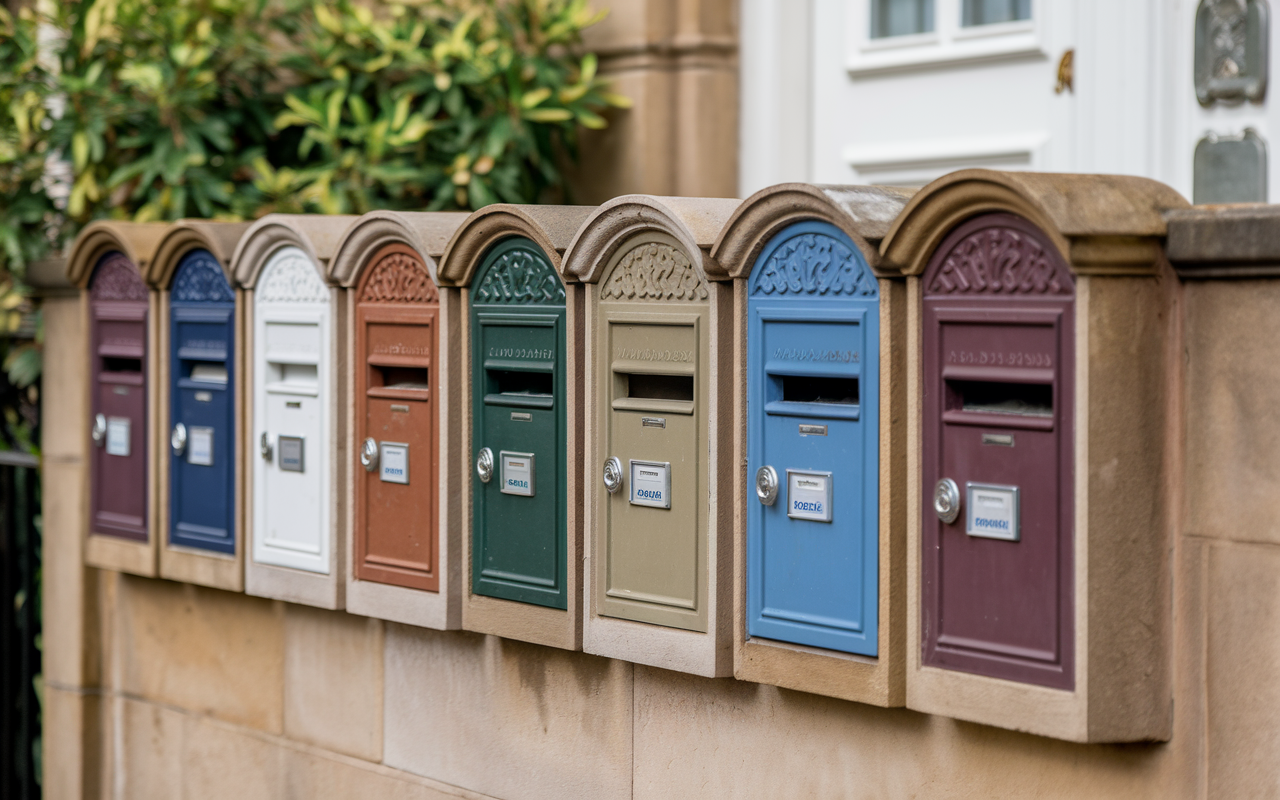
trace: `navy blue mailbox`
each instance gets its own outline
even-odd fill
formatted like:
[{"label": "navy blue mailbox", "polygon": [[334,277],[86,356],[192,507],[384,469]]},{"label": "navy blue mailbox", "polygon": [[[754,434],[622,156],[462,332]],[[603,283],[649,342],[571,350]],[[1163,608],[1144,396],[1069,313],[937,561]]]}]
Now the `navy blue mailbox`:
[{"label": "navy blue mailbox", "polygon": [[760,253],[748,278],[748,468],[756,490],[748,516],[747,635],[870,656],[877,656],[878,590],[879,301],[877,280],[850,237],[829,223],[808,221],[789,225],[772,238]]},{"label": "navy blue mailbox", "polygon": [[170,294],[170,393],[172,429],[170,439],[170,544],[229,554],[235,553],[235,390],[234,339],[235,305],[233,292],[218,261],[206,250],[196,249],[184,256],[177,266]]}]

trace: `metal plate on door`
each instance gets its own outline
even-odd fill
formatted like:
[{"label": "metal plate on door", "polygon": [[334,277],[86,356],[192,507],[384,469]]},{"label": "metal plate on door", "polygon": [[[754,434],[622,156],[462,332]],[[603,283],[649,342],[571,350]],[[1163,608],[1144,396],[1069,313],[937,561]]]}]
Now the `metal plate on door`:
[{"label": "metal plate on door", "polygon": [[969,536],[1019,542],[1020,536],[1020,526],[1019,487],[1015,486],[966,482],[966,532]]},{"label": "metal plate on door", "polygon": [[823,522],[832,522],[832,473],[826,472],[787,470],[787,479],[788,499],[787,503],[788,517],[796,519]]},{"label": "metal plate on door", "polygon": [[304,472],[304,437],[284,436],[279,436],[277,440],[279,460],[278,461],[280,470],[300,473]]},{"label": "metal plate on door", "polygon": [[106,438],[106,454],[114,456],[128,457],[131,452],[131,422],[128,418],[110,417],[107,419]]},{"label": "metal plate on door", "polygon": [[670,509],[670,492],[671,480],[669,462],[658,462],[630,460],[630,504],[665,509]]},{"label": "metal plate on door", "polygon": [[505,494],[531,497],[535,495],[535,455],[531,453],[500,451],[501,476],[501,483],[500,492]]},{"label": "metal plate on door", "polygon": [[213,466],[214,462],[214,428],[205,426],[193,426],[188,429],[187,462],[192,465]]},{"label": "metal plate on door", "polygon": [[406,485],[410,482],[408,451],[409,447],[407,443],[382,442],[380,446],[379,469],[380,480],[384,482]]}]

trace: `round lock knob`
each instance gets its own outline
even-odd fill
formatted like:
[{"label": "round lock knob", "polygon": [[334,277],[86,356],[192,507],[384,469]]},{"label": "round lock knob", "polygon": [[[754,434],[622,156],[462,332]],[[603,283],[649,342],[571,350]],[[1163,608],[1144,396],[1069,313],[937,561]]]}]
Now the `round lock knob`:
[{"label": "round lock knob", "polygon": [[623,480],[623,469],[620,460],[616,457],[610,457],[605,463],[603,469],[603,483],[610,494],[615,493],[621,488]]},{"label": "round lock knob", "polygon": [[92,439],[96,446],[102,446],[104,442],[107,426],[107,421],[104,414],[99,413],[95,415],[92,431]]},{"label": "round lock knob", "polygon": [[960,512],[961,498],[957,484],[951,478],[943,478],[935,485],[933,504],[939,519],[946,524],[951,524],[956,520]]},{"label": "round lock knob", "polygon": [[262,458],[268,462],[272,460],[273,456],[273,447],[267,433],[263,432],[260,439],[260,453]]},{"label": "round lock knob", "polygon": [[183,452],[187,443],[188,435],[187,429],[184,423],[178,422],[174,427],[171,434],[171,446],[175,455],[181,455]]},{"label": "round lock knob", "polygon": [[777,499],[779,488],[779,479],[776,471],[773,467],[765,465],[759,468],[756,475],[755,484],[757,497],[764,506],[773,506]]},{"label": "round lock knob", "polygon": [[367,471],[372,472],[376,468],[379,457],[379,448],[377,442],[372,438],[366,438],[363,443],[359,454],[360,462]]},{"label": "round lock knob", "polygon": [[481,482],[486,484],[490,482],[493,476],[494,464],[494,459],[492,450],[487,447],[483,447],[479,453],[476,462],[476,472]]}]

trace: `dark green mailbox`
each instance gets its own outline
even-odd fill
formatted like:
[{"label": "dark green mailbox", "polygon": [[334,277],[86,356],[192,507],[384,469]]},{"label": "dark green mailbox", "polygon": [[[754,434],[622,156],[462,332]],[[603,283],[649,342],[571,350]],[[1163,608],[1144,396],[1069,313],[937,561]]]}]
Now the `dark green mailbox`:
[{"label": "dark green mailbox", "polygon": [[476,473],[473,492],[472,591],[476,594],[561,609],[567,609],[566,291],[557,273],[540,248],[526,237],[511,237],[491,247],[471,284],[470,305],[473,442]]}]

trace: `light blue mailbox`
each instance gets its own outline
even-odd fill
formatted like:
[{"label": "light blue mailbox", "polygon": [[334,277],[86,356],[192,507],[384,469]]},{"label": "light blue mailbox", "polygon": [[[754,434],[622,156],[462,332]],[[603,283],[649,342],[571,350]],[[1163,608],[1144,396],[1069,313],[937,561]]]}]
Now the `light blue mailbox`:
[{"label": "light blue mailbox", "polygon": [[799,222],[784,228],[767,243],[754,264],[748,280],[748,467],[755,491],[748,516],[747,635],[870,656],[877,656],[878,584],[879,376],[879,294],[876,278],[850,237],[828,222]]}]

